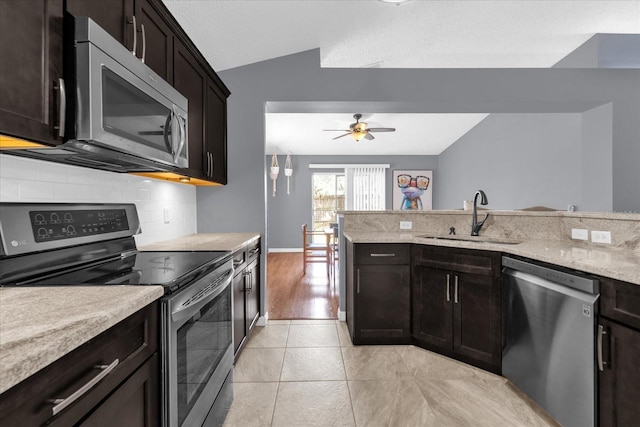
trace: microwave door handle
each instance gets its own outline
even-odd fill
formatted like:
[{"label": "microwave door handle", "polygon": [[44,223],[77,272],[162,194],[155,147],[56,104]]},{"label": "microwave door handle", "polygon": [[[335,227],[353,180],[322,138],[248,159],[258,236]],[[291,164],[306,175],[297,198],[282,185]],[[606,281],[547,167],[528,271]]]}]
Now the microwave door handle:
[{"label": "microwave door handle", "polygon": [[183,149],[185,145],[187,133],[186,126],[186,120],[183,120],[177,113],[176,115],[179,129],[180,137],[180,141],[177,149],[174,153],[174,163],[178,163],[179,156]]},{"label": "microwave door handle", "polygon": [[163,130],[163,136],[166,148],[169,153],[173,155],[172,148],[172,144],[170,140],[169,139],[169,131],[173,134],[172,130],[173,116],[173,111],[170,111],[170,112],[167,116]]}]

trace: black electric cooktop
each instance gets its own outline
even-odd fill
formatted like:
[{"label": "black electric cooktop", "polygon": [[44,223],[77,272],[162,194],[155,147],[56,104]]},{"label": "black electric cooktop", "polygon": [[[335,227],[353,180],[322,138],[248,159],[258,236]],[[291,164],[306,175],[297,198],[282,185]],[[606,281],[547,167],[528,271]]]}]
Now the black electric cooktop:
[{"label": "black electric cooktop", "polygon": [[78,268],[47,277],[29,280],[22,283],[34,286],[47,285],[160,285],[165,287],[165,294],[174,292],[216,268],[230,257],[232,253],[223,251],[201,252],[172,252],[136,252],[117,259]]}]

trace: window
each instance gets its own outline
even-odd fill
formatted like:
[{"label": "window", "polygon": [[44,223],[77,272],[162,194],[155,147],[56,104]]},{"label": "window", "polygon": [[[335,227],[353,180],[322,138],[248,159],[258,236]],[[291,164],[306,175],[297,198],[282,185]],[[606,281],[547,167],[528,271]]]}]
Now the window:
[{"label": "window", "polygon": [[347,174],[348,186],[348,192],[347,210],[385,210],[386,205],[385,196],[385,167],[371,166],[373,167],[350,167],[345,169]]}]

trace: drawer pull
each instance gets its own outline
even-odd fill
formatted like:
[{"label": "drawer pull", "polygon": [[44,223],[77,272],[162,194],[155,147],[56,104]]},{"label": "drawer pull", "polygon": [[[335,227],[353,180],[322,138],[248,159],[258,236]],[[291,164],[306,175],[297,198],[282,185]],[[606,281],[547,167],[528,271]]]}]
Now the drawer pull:
[{"label": "drawer pull", "polygon": [[259,247],[252,249],[250,252],[250,256],[252,256],[259,252],[260,248]]},{"label": "drawer pull", "polygon": [[455,275],[454,284],[454,303],[456,303],[456,305],[459,301],[458,296],[458,277],[459,276]]},{"label": "drawer pull", "polygon": [[373,257],[394,257],[396,256],[395,253],[371,253],[370,256]]},{"label": "drawer pull", "polygon": [[112,371],[116,368],[119,363],[119,359],[115,359],[110,365],[97,365],[93,367],[101,370],[101,372],[68,397],[63,399],[53,399],[47,401],[52,404],[56,405],[52,407],[52,416],[55,416],[77,400],[90,390],[94,386],[107,376]]},{"label": "drawer pull", "polygon": [[450,300],[450,274],[446,274],[446,301],[449,302]]}]

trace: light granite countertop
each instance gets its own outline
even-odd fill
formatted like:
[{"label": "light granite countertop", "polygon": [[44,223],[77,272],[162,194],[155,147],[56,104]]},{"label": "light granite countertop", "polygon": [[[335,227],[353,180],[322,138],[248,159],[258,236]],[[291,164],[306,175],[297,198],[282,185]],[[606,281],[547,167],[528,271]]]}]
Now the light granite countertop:
[{"label": "light granite countertop", "polygon": [[[551,240],[525,240],[517,244],[513,244],[517,240],[493,238],[494,242],[473,241],[461,240],[472,238],[465,236],[457,236],[456,240],[435,239],[419,237],[429,233],[374,232],[344,231],[345,237],[354,243],[409,243],[495,251],[516,255],[568,268],[640,285],[640,252],[618,248],[611,248],[578,242],[574,242]],[[437,236],[449,238],[447,235]]]},{"label": "light granite countertop", "polygon": [[252,241],[260,237],[259,233],[246,232],[248,233],[199,233],[142,246],[143,247],[137,248],[141,251],[229,251],[233,252],[245,246]]},{"label": "light granite countertop", "polygon": [[162,286],[117,286],[66,286],[0,288],[0,394],[116,324],[164,295]]}]

